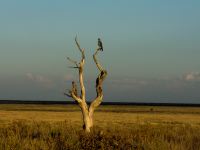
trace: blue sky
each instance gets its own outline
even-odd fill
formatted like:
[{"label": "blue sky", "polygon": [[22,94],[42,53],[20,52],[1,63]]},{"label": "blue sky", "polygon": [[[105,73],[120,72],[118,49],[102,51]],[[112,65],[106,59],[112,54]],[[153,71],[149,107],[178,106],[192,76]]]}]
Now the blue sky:
[{"label": "blue sky", "polygon": [[92,55],[96,46],[98,36],[103,40],[104,50],[99,56],[103,64],[108,71],[109,75],[104,84],[105,101],[157,102],[200,103],[200,62],[199,58],[200,54],[200,2],[196,0],[187,1],[183,0],[165,1],[159,0],[149,1],[145,0],[139,1],[128,0],[124,1],[115,0],[89,1],[68,1],[62,0],[56,1],[50,0],[36,1],[18,0],[0,0],[0,7],[0,99],[12,99],[35,100],[41,99],[50,100],[71,100],[64,97],[63,93],[65,89],[70,88],[70,82],[77,79],[77,72],[67,67],[71,65],[65,58],[69,56],[78,60],[80,57],[75,45],[74,40],[75,35],[78,35],[81,46],[85,48],[87,58],[85,74],[85,82],[88,94],[87,93],[88,101],[95,96],[94,82],[98,72],[92,60]]}]

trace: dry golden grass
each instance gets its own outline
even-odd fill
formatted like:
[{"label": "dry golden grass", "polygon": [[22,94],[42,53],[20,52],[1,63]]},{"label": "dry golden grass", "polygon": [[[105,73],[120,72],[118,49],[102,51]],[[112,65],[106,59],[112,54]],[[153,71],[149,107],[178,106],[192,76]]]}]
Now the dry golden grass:
[{"label": "dry golden grass", "polygon": [[20,149],[70,149],[153,149],[176,149],[174,150],[183,149],[200,149],[200,108],[190,107],[161,107],[139,106],[101,106],[95,113],[95,124],[94,131],[89,135],[85,135],[82,131],[81,127],[82,127],[81,113],[77,105],[23,105],[19,104],[13,105],[2,104],[0,107],[0,149]]},{"label": "dry golden grass", "polygon": [[[95,124],[98,124],[100,126],[105,125],[110,123],[115,124],[124,124],[147,123],[152,123],[150,124],[162,123],[183,124],[200,125],[200,108],[196,107],[161,107],[155,106],[157,107],[143,106],[100,106],[95,113]],[[33,105],[11,104],[2,104],[0,107],[0,121],[1,119],[0,126],[3,122],[3,125],[16,120],[42,121],[54,122],[61,121],[67,121],[78,124],[81,124],[81,113],[78,106],[74,105]]]}]

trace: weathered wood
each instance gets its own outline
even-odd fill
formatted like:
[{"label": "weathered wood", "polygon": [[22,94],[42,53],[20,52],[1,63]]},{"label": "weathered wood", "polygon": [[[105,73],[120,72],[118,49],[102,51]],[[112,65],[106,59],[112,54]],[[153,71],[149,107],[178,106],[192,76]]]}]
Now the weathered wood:
[{"label": "weathered wood", "polygon": [[93,56],[94,61],[97,67],[100,72],[96,80],[96,91],[97,95],[90,105],[88,109],[88,106],[85,98],[86,96],[84,82],[84,70],[85,58],[84,49],[80,47],[80,44],[78,43],[77,37],[75,38],[75,42],[80,52],[82,57],[80,62],[78,63],[75,61],[69,58],[70,57],[66,58],[77,66],[73,68],[77,68],[79,73],[79,78],[81,93],[79,98],[78,93],[78,92],[76,83],[73,80],[72,85],[72,89],[67,93],[64,94],[66,95],[73,98],[78,104],[81,109],[83,120],[83,128],[86,132],[90,132],[92,127],[93,127],[93,116],[95,108],[97,108],[101,103],[103,99],[103,92],[102,88],[103,82],[105,79],[107,75],[107,71],[103,69],[103,68],[99,62],[98,61],[96,57],[99,51],[99,48],[97,48]]}]

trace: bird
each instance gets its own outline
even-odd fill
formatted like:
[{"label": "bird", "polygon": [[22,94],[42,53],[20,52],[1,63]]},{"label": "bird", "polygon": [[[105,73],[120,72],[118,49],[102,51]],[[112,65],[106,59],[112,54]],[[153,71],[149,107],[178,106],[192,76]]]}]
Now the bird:
[{"label": "bird", "polygon": [[100,38],[98,38],[98,44],[99,50],[103,51],[103,46],[102,42]]}]

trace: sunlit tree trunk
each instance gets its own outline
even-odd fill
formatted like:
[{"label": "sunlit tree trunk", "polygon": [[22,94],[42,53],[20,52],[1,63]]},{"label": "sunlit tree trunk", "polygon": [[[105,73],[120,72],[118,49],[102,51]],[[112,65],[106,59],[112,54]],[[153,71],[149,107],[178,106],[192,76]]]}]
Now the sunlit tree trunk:
[{"label": "sunlit tree trunk", "polygon": [[75,40],[75,41],[78,48],[81,53],[81,61],[79,62],[77,62],[68,57],[68,60],[74,64],[75,64],[75,66],[71,68],[75,68],[78,69],[79,75],[79,79],[81,92],[79,96],[78,93],[76,82],[72,81],[72,88],[66,93],[64,94],[66,95],[73,98],[77,103],[81,109],[83,118],[83,128],[86,132],[90,132],[92,127],[93,127],[93,117],[94,111],[101,103],[103,99],[103,92],[102,88],[103,82],[107,75],[107,71],[103,69],[103,68],[99,62],[97,60],[96,56],[100,50],[100,47],[97,48],[93,56],[94,61],[100,73],[99,74],[96,80],[96,92],[97,96],[96,97],[91,103],[88,107],[88,105],[86,101],[86,96],[84,82],[84,70],[85,58],[84,49],[80,47],[79,43],[78,42],[76,37]]}]

